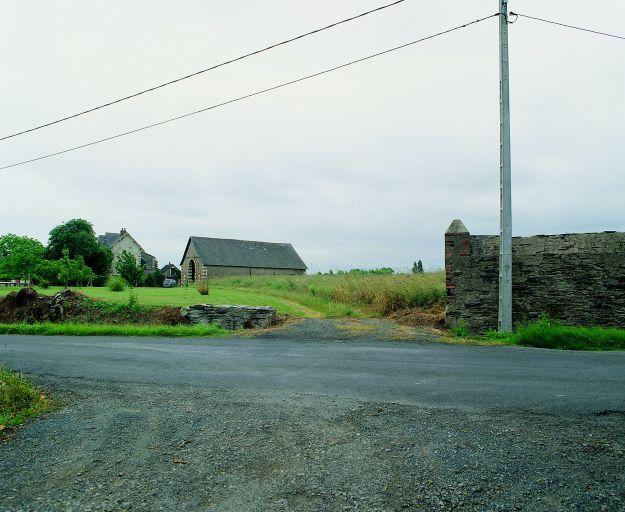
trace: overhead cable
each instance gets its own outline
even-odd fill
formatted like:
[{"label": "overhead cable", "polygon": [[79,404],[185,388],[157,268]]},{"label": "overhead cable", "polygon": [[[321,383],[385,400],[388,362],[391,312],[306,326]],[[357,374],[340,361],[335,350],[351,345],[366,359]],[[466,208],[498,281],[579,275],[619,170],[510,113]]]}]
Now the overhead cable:
[{"label": "overhead cable", "polygon": [[232,59],[211,66],[151,87],[87,109],[73,114],[67,115],[55,120],[27,129],[14,133],[0,137],[0,141],[15,137],[63,122],[131,99],[142,95],[188,79],[247,58],[276,48],[355,20],[380,11],[404,2],[406,0],[397,0],[387,4],[316,29],[248,53]]},{"label": "overhead cable", "polygon": [[491,15],[471,21],[431,35],[385,50],[336,66],[311,74],[250,93],[203,108],[131,130],[62,150],[0,167],[3,170],[59,155],[105,142],[159,126],[212,110],[237,102],[257,96],[320,76],[366,61],[394,52],[401,49],[439,37],[484,21],[491,18],[499,16],[499,12]]},{"label": "overhead cable", "polygon": [[529,19],[563,27],[577,30],[599,35],[618,39],[625,40],[625,36],[604,32],[599,31],[579,26],[571,25],[556,21],[532,16],[520,13],[514,12],[510,12],[508,16],[515,16]]}]

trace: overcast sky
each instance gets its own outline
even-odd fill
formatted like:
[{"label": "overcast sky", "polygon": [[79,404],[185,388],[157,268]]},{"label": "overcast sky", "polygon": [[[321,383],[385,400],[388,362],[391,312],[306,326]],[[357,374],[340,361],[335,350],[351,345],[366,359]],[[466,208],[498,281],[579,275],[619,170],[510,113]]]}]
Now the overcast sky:
[{"label": "overcast sky", "polygon": [[[342,268],[391,266],[402,271],[421,258],[427,268],[443,267],[443,233],[453,218],[461,218],[473,234],[498,233],[499,126],[497,18],[474,26],[310,81],[101,145],[0,172],[0,233],[13,232],[46,240],[51,227],[77,216],[90,220],[98,233],[126,228],[161,263],[179,262],[189,235],[291,242],[312,271]],[[1,51],[0,135],[21,130],[193,71],[385,3],[390,0],[136,1],[63,1],[2,2]],[[514,235],[625,229],[625,100],[625,42],[520,19],[510,29]],[[407,0],[396,7],[90,115],[0,143],[0,164],[4,165],[131,129],[308,74],[496,12],[497,0]],[[625,1],[605,0],[599,3],[577,0],[511,0],[511,10],[618,33],[625,33]]]}]

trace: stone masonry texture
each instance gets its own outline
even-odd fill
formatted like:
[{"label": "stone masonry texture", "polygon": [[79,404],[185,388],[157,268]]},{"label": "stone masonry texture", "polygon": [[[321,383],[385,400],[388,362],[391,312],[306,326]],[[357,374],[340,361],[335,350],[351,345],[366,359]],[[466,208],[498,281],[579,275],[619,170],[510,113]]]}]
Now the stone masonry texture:
[{"label": "stone masonry texture", "polygon": [[[542,314],[572,325],[625,327],[625,232],[591,233],[514,237],[512,242],[513,282],[513,321],[515,325],[538,319]],[[497,328],[499,236],[471,235],[461,222],[456,219],[445,234],[446,300],[446,325],[451,328],[464,322],[471,332],[482,332]]]},{"label": "stone masonry texture", "polygon": [[263,328],[271,326],[274,322],[276,318],[276,312],[274,308],[267,306],[263,306],[225,305],[221,306],[217,305],[202,304],[181,308],[181,313],[184,318],[188,319],[191,324],[206,324],[215,323],[225,329],[233,330],[247,328]]}]

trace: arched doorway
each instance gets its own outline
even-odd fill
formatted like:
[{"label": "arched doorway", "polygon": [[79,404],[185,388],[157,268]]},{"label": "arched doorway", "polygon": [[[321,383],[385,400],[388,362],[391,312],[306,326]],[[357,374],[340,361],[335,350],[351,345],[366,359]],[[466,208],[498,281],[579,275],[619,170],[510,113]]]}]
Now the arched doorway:
[{"label": "arched doorway", "polygon": [[188,273],[189,277],[189,280],[193,282],[196,278],[196,265],[194,260],[190,258],[189,265],[189,269]]}]

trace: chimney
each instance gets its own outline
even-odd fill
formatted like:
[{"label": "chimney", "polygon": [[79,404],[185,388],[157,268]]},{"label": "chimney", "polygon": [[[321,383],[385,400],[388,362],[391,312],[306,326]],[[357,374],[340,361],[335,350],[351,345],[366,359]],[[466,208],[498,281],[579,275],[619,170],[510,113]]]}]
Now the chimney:
[{"label": "chimney", "polygon": [[120,237],[126,234],[127,232],[126,228],[121,228],[120,233]]}]

